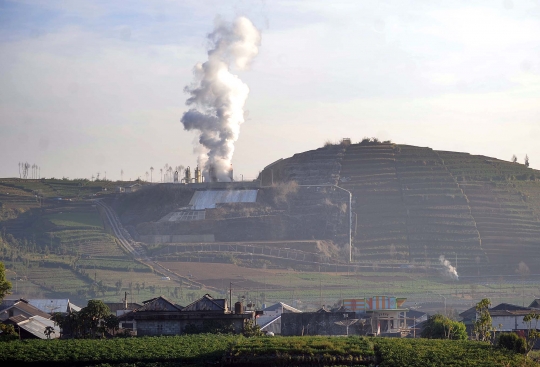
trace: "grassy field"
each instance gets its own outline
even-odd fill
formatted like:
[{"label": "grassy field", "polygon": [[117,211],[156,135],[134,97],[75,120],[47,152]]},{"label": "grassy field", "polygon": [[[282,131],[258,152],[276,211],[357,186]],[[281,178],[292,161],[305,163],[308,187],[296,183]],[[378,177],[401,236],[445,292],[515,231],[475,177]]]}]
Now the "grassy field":
[{"label": "grassy field", "polygon": [[412,301],[407,306],[430,312],[435,310],[443,312],[445,299],[449,309],[463,310],[472,306],[481,298],[490,298],[494,304],[505,302],[518,304],[529,303],[540,295],[540,279],[534,278],[524,279],[517,277],[493,279],[489,281],[481,278],[470,278],[458,282],[447,280],[437,273],[414,273],[403,271],[330,272],[306,272],[286,270],[243,268],[233,264],[186,262],[162,262],[161,264],[180,275],[188,277],[209,287],[217,294],[226,294],[232,282],[233,299],[243,296],[259,305],[282,301],[304,310],[314,310],[323,305],[332,306],[342,299],[368,297],[376,295],[389,295],[408,298]]},{"label": "grassy field", "polygon": [[66,213],[62,212],[43,216],[57,226],[66,227],[82,227],[99,228],[103,228],[103,223],[101,217],[97,211],[93,211],[89,212],[68,212]]},{"label": "grassy field", "polygon": [[374,338],[354,337],[269,337],[246,338],[239,336],[213,335],[203,334],[190,336],[138,338],[102,340],[31,340],[0,343],[0,362],[7,365],[28,366],[140,366],[205,366],[212,365],[235,366],[356,366],[407,367],[411,366],[452,367],[470,366],[481,367],[505,366],[510,367],[534,367],[539,365],[532,360],[479,342],[466,341]]}]

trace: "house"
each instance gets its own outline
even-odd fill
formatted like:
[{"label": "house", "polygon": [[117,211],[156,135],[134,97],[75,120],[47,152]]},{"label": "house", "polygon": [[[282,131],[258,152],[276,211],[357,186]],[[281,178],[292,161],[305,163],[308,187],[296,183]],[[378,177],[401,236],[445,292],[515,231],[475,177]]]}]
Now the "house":
[{"label": "house", "polygon": [[124,190],[125,193],[132,193],[138,191],[142,186],[141,184],[137,183],[130,185],[125,187]]},{"label": "house", "polygon": [[530,313],[538,310],[530,307],[526,307],[504,303],[502,303],[488,310],[492,319],[492,326],[499,331],[509,331],[526,330],[530,327],[523,321],[523,317]]},{"label": "house", "polygon": [[536,308],[540,309],[540,299],[536,299],[528,306],[531,308]]},{"label": "house", "polygon": [[[525,307],[506,303],[502,303],[489,309],[489,313],[492,319],[492,325],[495,330],[504,332],[524,330],[528,330],[528,325],[523,322],[523,317],[532,312],[537,312],[540,310],[530,307]],[[474,331],[474,323],[477,318],[477,312],[475,307],[473,307],[459,314],[466,326],[467,332],[469,335],[473,335]]]},{"label": "house", "polygon": [[120,316],[126,313],[130,312],[139,308],[143,306],[142,305],[138,303],[120,302],[104,302],[104,303],[109,309],[111,313],[117,316]]},{"label": "house", "polygon": [[21,314],[20,315],[14,316],[4,321],[4,324],[13,325],[16,331],[21,339],[47,339],[47,335],[45,333],[46,328],[51,327],[53,331],[50,335],[50,339],[55,339],[60,337],[60,329],[52,320],[39,316],[27,317]]},{"label": "house", "polygon": [[261,331],[268,333],[271,332],[275,334],[281,334],[281,315],[284,313],[300,313],[303,312],[293,307],[281,302],[275,304],[265,308],[262,310],[262,314],[256,318],[256,324],[260,327]]},{"label": "house", "polygon": [[[287,313],[281,314],[281,335],[286,336],[321,335],[345,335],[347,331],[343,325],[337,323],[342,323],[347,320],[351,320],[356,319],[356,312],[329,312],[326,310],[319,312]],[[352,327],[348,332],[351,334],[358,334],[358,327]]]},{"label": "house", "polygon": [[35,316],[39,316],[48,319],[52,316],[45,312],[44,312],[37,308],[31,305],[28,301],[24,299],[20,299],[20,300],[16,302],[11,306],[1,311],[0,312],[0,321],[4,321],[12,317],[21,315],[25,317],[25,318],[29,318]]},{"label": "house", "polygon": [[207,294],[194,302],[184,307],[174,303],[162,296],[145,301],[142,306],[120,317],[122,324],[128,323],[133,323],[137,336],[180,335],[190,331],[214,328],[222,328],[238,332],[243,331],[246,320],[254,320],[254,312],[231,312],[228,308],[227,303],[225,299],[215,299]]},{"label": "house", "polygon": [[374,296],[368,298],[348,299],[344,299],[342,303],[343,307],[350,311],[354,311],[366,318],[371,326],[371,333],[377,335],[383,334],[396,335],[406,330],[406,322],[408,309],[402,307],[407,298],[399,298],[388,296]]}]

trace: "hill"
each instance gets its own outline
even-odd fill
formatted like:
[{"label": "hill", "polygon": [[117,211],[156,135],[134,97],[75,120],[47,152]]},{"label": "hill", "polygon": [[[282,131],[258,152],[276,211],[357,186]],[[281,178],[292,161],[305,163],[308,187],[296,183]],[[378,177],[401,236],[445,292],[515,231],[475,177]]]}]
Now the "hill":
[{"label": "hill", "polygon": [[296,154],[292,157],[275,162],[264,169],[258,177],[264,186],[293,180],[302,185],[337,185],[350,191],[353,195],[354,261],[381,264],[406,261],[410,264],[428,266],[438,262],[440,254],[458,262],[458,271],[470,274],[480,273],[515,274],[521,261],[533,272],[540,272],[540,172],[519,164],[482,156],[434,150],[430,148],[376,142],[365,140],[359,144],[331,145],[315,150]]}]

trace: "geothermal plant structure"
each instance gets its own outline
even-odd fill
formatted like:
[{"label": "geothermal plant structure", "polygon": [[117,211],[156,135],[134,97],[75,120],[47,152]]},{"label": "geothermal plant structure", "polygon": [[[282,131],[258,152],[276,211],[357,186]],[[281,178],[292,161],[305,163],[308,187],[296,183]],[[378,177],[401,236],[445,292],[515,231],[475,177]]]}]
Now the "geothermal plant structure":
[{"label": "geothermal plant structure", "polygon": [[[174,183],[190,184],[194,183],[199,184],[205,182],[217,182],[221,182],[216,174],[216,171],[213,165],[210,165],[209,169],[209,173],[210,181],[205,181],[205,180],[202,174],[202,170],[198,166],[195,168],[193,177],[192,178],[191,168],[188,166],[186,169],[185,167],[183,177],[179,182],[179,176],[180,174],[177,170],[174,174]],[[228,180],[223,182],[234,182],[233,175],[233,169],[231,164],[228,176]]]}]

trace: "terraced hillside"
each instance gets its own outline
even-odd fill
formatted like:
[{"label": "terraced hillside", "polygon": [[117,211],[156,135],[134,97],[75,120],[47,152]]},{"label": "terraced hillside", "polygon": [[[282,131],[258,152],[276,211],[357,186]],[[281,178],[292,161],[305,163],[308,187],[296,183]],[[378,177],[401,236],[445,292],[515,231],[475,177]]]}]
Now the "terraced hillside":
[{"label": "terraced hillside", "polygon": [[454,174],[459,185],[469,200],[469,205],[482,241],[482,247],[488,257],[489,262],[508,274],[518,269],[518,264],[523,261],[531,270],[538,271],[538,265],[540,261],[540,222],[538,214],[540,202],[534,199],[540,195],[540,184],[537,180],[531,181],[538,173],[521,165],[481,156],[472,156],[461,153],[439,152],[439,156],[443,159],[448,170]]},{"label": "terraced hillside", "polygon": [[[394,264],[410,267],[437,267],[440,254],[458,264],[458,272],[468,274],[495,273],[515,274],[520,262],[524,262],[520,274],[540,271],[540,172],[519,164],[471,154],[438,151],[428,148],[391,144],[365,142],[360,144],[332,146],[297,154],[290,158],[277,161],[261,172],[262,181],[272,176],[274,182],[294,180],[300,185],[336,184],[352,193],[354,261],[373,265]],[[343,247],[346,243],[346,237],[337,235]]]}]

